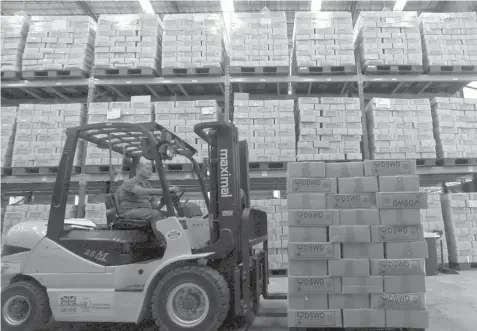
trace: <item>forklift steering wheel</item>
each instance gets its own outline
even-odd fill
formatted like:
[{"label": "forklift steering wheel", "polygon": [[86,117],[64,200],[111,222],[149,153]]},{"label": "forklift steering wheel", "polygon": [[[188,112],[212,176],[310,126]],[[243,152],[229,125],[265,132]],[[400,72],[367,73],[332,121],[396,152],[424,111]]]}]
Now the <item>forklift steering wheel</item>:
[{"label": "forklift steering wheel", "polygon": [[[184,194],[186,192],[182,191],[177,195],[171,192],[172,203],[177,214],[178,216],[181,212],[180,208],[180,200]],[[163,208],[165,206],[164,199],[162,196],[160,202],[159,210]]]}]

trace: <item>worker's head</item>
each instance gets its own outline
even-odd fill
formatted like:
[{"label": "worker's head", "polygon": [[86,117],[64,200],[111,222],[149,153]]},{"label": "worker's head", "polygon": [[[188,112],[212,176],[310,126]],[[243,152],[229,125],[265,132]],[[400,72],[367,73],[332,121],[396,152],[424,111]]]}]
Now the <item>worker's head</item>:
[{"label": "worker's head", "polygon": [[152,170],[152,165],[149,163],[141,163],[137,165],[136,175],[145,179],[149,179],[152,175],[153,171]]}]

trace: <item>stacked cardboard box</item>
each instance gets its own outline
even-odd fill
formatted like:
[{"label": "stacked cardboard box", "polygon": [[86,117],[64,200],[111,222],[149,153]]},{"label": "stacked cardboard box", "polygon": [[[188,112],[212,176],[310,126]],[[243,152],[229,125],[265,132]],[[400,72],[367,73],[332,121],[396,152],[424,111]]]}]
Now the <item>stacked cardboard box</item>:
[{"label": "stacked cardboard box", "polygon": [[371,158],[376,160],[381,159],[424,159],[428,158],[432,159],[436,159],[436,143],[434,139],[432,119],[430,107],[430,103],[428,99],[393,99],[373,98],[367,105],[366,112]]},{"label": "stacked cardboard box", "polygon": [[[130,102],[103,102],[91,103],[88,110],[88,124],[110,122],[139,123],[152,122],[152,109],[151,96],[132,96]],[[101,149],[89,143],[87,150],[86,165],[110,165],[110,153],[109,149]],[[111,165],[118,165],[122,163],[123,156],[115,152],[112,152]]]},{"label": "stacked cardboard box", "polygon": [[[425,232],[431,233],[435,231],[442,231],[442,237],[438,239],[436,243],[437,259],[439,264],[447,264],[448,262],[447,243],[442,210],[441,203],[441,194],[428,194],[428,209],[421,209],[421,218],[423,226]],[[441,252],[441,244],[442,246],[442,255]]]},{"label": "stacked cardboard box", "polygon": [[294,100],[249,100],[249,93],[234,93],[234,122],[238,129],[240,139],[247,139],[249,146],[249,160],[253,162],[292,161],[296,161],[296,152],[295,148],[296,144],[295,131],[294,104]]},{"label": "stacked cardboard box", "polygon": [[427,328],[428,316],[425,303],[425,259],[427,255],[427,247],[424,238],[419,209],[426,208],[427,200],[426,193],[419,193],[419,178],[415,174],[417,165],[412,161],[367,161],[344,163],[293,163],[288,165],[287,181],[289,224],[289,243],[288,247],[289,265],[289,327],[402,328]]},{"label": "stacked cardboard box", "polygon": [[96,34],[96,23],[90,16],[38,16],[32,18],[31,23],[23,56],[23,71],[30,70],[36,71],[41,70],[64,70],[79,69],[85,72],[89,72],[93,63],[93,47]]},{"label": "stacked cardboard box", "polygon": [[358,49],[363,67],[371,68],[379,65],[413,65],[422,66],[422,54],[421,39],[417,14],[416,12],[402,12],[382,11],[380,12],[361,12],[355,27],[355,45]]},{"label": "stacked cardboard box", "polygon": [[[195,134],[194,129],[194,125],[203,122],[215,121],[222,112],[221,108],[218,105],[216,100],[197,100],[195,101],[185,101],[155,102],[153,105],[155,120],[159,124],[178,135],[182,139],[197,149],[196,161],[202,162],[203,158],[208,156],[208,144]],[[182,164],[191,163],[184,157],[178,156],[167,163],[178,163]]]},{"label": "stacked cardboard box", "polygon": [[16,123],[18,107],[0,107],[1,131],[0,151],[1,163],[1,168],[10,168],[11,166],[13,149],[14,145],[14,140],[16,129]]},{"label": "stacked cardboard box", "polygon": [[354,48],[353,39],[353,26],[351,13],[347,12],[298,12],[295,14],[294,33],[294,67],[324,67],[347,66],[355,66]]},{"label": "stacked cardboard box", "polygon": [[285,12],[276,12],[264,11],[260,13],[233,13],[231,19],[231,30],[230,45],[231,43],[230,63],[230,67],[289,67],[289,51],[287,31],[287,22]]},{"label": "stacked cardboard box", "polygon": [[306,160],[362,160],[362,155],[360,146],[363,132],[362,127],[362,114],[360,110],[360,103],[358,98],[324,98],[304,97],[298,99],[298,131],[297,156],[299,161]]},{"label": "stacked cardboard box", "polygon": [[[79,103],[71,104],[21,104],[19,105],[12,162],[12,167],[43,167],[58,166],[60,159],[63,146],[66,139],[65,129],[69,127],[75,127],[84,123],[85,119],[85,112],[84,105]],[[74,164],[76,166],[80,165],[81,156],[81,149],[76,149]]]},{"label": "stacked cardboard box", "polygon": [[477,14],[473,12],[465,13],[421,13],[419,16],[420,29],[423,43],[424,63],[424,67],[441,66],[456,66],[477,65]]},{"label": "stacked cardboard box", "polygon": [[0,21],[1,30],[0,39],[2,52],[1,55],[1,72],[9,71],[20,72],[22,67],[22,59],[24,50],[29,27],[29,23],[26,16],[1,16],[1,23]]},{"label": "stacked cardboard box", "polygon": [[224,38],[225,29],[221,14],[173,14],[164,16],[164,32],[162,44],[162,69],[197,68],[222,68],[225,57]]},{"label": "stacked cardboard box", "polygon": [[[11,205],[7,206],[5,214],[4,214],[2,231],[5,233],[13,226],[19,223],[26,221],[35,221],[48,220],[50,208],[50,204],[35,204],[31,205]],[[66,204],[65,218],[76,218],[77,205]]]},{"label": "stacked cardboard box", "polygon": [[437,159],[454,158],[477,158],[477,144],[474,143],[477,141],[477,99],[467,98],[447,98],[437,97],[431,100],[434,134],[436,142]]},{"label": "stacked cardboard box", "polygon": [[441,195],[443,217],[446,235],[449,259],[449,263],[454,265],[459,264],[477,263],[477,193],[458,193],[454,194]]},{"label": "stacked cardboard box", "polygon": [[100,15],[98,22],[98,34],[95,43],[95,53],[94,68],[145,68],[152,69],[159,73],[160,65],[160,60],[162,29],[162,22],[158,15],[152,14],[138,14],[116,15]]}]

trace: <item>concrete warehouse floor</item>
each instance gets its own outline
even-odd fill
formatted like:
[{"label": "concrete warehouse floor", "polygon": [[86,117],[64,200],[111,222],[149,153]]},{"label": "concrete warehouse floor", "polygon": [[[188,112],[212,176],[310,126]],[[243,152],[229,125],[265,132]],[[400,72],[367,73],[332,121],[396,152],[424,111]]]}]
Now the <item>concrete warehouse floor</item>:
[{"label": "concrete warehouse floor", "polygon": [[[430,328],[426,331],[448,331],[452,330],[461,331],[473,331],[477,330],[477,270],[461,271],[459,275],[454,275],[440,274],[436,276],[427,277],[427,303],[430,314]],[[153,331],[156,329],[151,326],[140,327],[133,325],[113,325],[109,324],[105,325],[78,324],[74,325],[68,324],[54,324],[43,330],[54,331],[104,331],[108,330],[123,331]],[[253,326],[247,331],[283,331],[288,330],[287,326],[287,322],[285,318],[257,318]],[[271,278],[270,290],[273,292],[280,292],[287,291],[287,277],[280,278]],[[264,310],[277,309],[286,309],[286,300],[268,301],[262,300],[262,306]]]}]

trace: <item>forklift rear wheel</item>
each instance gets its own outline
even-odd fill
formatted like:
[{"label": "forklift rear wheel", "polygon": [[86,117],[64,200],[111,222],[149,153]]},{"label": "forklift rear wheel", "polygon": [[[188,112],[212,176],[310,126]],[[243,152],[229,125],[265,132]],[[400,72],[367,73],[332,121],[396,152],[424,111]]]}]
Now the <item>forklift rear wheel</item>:
[{"label": "forklift rear wheel", "polygon": [[195,331],[217,331],[223,323],[228,313],[230,306],[230,291],[227,283],[221,274],[214,270],[208,267],[192,265],[186,266],[180,265],[167,272],[158,283],[154,291],[151,304],[151,311],[156,324],[161,331],[178,331],[182,330]]},{"label": "forklift rear wheel", "polygon": [[29,281],[19,281],[8,286],[2,293],[2,330],[9,331],[34,331],[44,326],[49,322],[51,315],[51,311],[48,297],[46,292],[41,286]]}]

